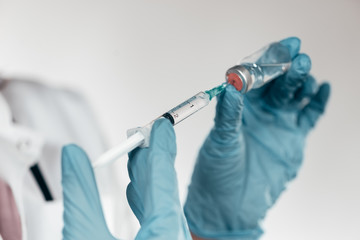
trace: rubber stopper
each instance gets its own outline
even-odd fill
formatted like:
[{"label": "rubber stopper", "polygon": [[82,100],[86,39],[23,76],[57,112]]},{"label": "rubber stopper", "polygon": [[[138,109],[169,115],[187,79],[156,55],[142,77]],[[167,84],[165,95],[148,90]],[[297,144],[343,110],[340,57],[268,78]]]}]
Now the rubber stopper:
[{"label": "rubber stopper", "polygon": [[227,78],[228,83],[229,83],[235,87],[238,91],[241,91],[243,87],[243,82],[240,77],[240,76],[235,73],[230,73],[226,76]]}]

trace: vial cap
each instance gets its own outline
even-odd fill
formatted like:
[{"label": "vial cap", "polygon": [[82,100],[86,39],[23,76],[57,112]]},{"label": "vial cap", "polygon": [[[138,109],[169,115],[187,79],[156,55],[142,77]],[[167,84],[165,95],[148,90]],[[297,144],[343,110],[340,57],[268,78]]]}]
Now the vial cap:
[{"label": "vial cap", "polygon": [[234,73],[229,73],[226,77],[229,84],[233,85],[238,91],[241,91],[243,87],[243,81],[238,74]]}]

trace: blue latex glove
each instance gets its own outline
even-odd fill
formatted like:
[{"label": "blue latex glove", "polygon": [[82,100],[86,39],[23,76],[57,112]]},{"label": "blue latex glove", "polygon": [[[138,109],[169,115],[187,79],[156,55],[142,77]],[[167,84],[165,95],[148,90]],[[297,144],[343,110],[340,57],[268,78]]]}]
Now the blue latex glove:
[{"label": "blue latex glove", "polygon": [[127,189],[127,196],[129,204],[140,223],[141,228],[137,235],[136,239],[164,239],[168,240],[185,239],[191,239],[190,233],[187,225],[179,199],[178,186],[174,164],[176,153],[176,147],[175,134],[171,123],[166,119],[160,119],[153,124],[151,135],[149,148],[140,148],[136,149],[129,154],[128,170],[131,181]]},{"label": "blue latex glove", "polygon": [[[140,222],[141,227],[135,239],[191,239],[182,208],[180,204],[174,163],[176,152],[175,134],[171,125],[167,119],[163,119],[154,123],[152,130],[149,148],[137,149],[131,153],[128,165],[131,181],[127,190],[127,195],[130,206]],[[107,228],[103,213],[92,167],[86,153],[75,145],[69,145],[63,148],[62,159],[62,180],[64,200],[64,222],[63,237],[67,240],[91,239],[98,240],[115,239]]]},{"label": "blue latex glove", "polygon": [[305,140],[309,132],[313,128],[319,117],[324,111],[331,87],[326,83],[320,86],[316,92],[316,82],[309,74],[311,66],[310,58],[304,54],[299,54],[300,42],[299,38],[289,38],[280,42],[289,48],[293,61],[290,69],[286,74],[259,89],[252,90],[244,96],[235,90],[234,86],[228,86],[218,99],[216,111],[215,124],[200,151],[193,174],[185,209],[185,213],[191,232],[200,237],[212,239],[258,239],[262,233],[259,222],[264,218],[267,211],[274,203],[285,188],[287,183],[295,177],[302,163]]},{"label": "blue latex glove", "polygon": [[75,145],[66,145],[62,151],[62,179],[64,203],[64,217],[63,239],[70,240],[77,240],[81,239],[94,240],[112,240],[116,239],[110,233],[107,227],[103,213],[94,175],[92,167],[86,153],[81,149]]}]

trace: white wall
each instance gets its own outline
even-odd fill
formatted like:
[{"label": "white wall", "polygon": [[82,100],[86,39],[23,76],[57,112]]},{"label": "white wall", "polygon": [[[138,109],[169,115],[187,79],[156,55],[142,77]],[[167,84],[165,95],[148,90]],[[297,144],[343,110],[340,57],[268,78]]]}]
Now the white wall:
[{"label": "white wall", "polygon": [[[299,239],[360,239],[359,227],[360,223],[360,146],[358,138],[360,134],[360,114],[358,89],[360,85],[358,76],[360,48],[360,2],[355,0],[321,1],[310,0],[300,1],[275,0],[271,1],[164,1],[64,0],[0,0],[0,73],[4,76],[29,76],[53,85],[77,88],[87,96],[97,114],[111,146],[125,138],[126,129],[144,124],[160,114],[201,90],[212,87],[224,81],[224,72],[239,59],[269,42],[294,35],[302,38],[302,50],[311,56],[313,64],[313,73],[320,81],[327,80],[332,84],[332,94],[326,115],[309,138],[304,165],[299,175],[266,218],[264,240]],[[182,199],[184,200],[195,157],[202,142],[212,124],[214,104],[176,127],[178,147],[177,167]],[[127,176],[125,159],[117,163],[119,175]]]}]

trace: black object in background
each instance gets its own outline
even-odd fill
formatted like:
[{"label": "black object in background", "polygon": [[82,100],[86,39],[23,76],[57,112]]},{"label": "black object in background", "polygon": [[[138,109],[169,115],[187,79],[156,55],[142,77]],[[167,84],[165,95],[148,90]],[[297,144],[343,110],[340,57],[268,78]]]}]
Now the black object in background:
[{"label": "black object in background", "polygon": [[49,188],[48,187],[42,174],[38,164],[36,164],[31,167],[30,168],[31,171],[42,192],[44,197],[46,201],[52,201],[53,199],[52,195]]}]

